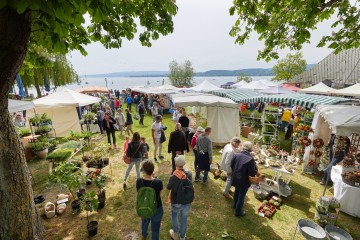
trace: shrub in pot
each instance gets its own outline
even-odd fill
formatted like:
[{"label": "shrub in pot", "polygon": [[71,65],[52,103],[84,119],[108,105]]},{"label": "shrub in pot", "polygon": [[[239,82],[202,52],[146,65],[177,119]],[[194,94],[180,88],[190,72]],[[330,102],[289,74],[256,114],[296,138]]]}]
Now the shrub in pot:
[{"label": "shrub in pot", "polygon": [[103,174],[98,174],[94,179],[95,185],[100,189],[97,191],[98,201],[99,199],[99,204],[98,208],[100,209],[104,207],[105,206],[106,194],[105,190],[104,189],[105,184],[106,180],[107,177]]},{"label": "shrub in pot", "polygon": [[31,132],[29,128],[25,127],[20,127],[16,126],[15,128],[20,138],[31,135]]},{"label": "shrub in pot", "polygon": [[95,191],[90,191],[92,192],[86,193],[83,196],[83,197],[80,202],[81,202],[81,210],[85,210],[87,215],[87,227],[88,235],[91,237],[96,235],[97,234],[98,226],[98,222],[96,221],[89,221],[89,213],[90,213],[98,209],[98,204],[97,195]]},{"label": "shrub in pot", "polygon": [[41,119],[41,115],[37,114],[35,114],[34,117],[30,118],[29,121],[32,126],[38,126],[40,123]]},{"label": "shrub in pot", "polygon": [[43,159],[47,157],[49,144],[48,142],[41,142],[40,141],[33,143],[29,143],[29,147],[38,157]]}]

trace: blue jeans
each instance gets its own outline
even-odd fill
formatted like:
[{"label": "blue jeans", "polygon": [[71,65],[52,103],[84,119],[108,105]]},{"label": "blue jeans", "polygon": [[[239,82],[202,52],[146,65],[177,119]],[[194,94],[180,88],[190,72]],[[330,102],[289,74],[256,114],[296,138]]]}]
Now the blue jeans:
[{"label": "blue jeans", "polygon": [[135,159],[134,157],[132,160],[131,158],[131,163],[129,164],[127,169],[126,172],[124,179],[124,181],[125,183],[127,179],[134,165],[135,165],[136,169],[137,180],[138,179],[140,178],[140,168],[141,158]]},{"label": "blue jeans", "polygon": [[156,214],[150,218],[146,219],[143,218],[142,220],[142,224],[141,229],[142,227],[142,235],[143,237],[147,237],[148,233],[148,226],[151,221],[151,239],[154,240],[159,240],[160,230],[161,222],[163,215],[163,208],[162,206],[158,208]]},{"label": "blue jeans", "polygon": [[331,181],[329,174],[330,174],[330,171],[331,167],[336,165],[341,161],[344,159],[337,157],[333,157],[333,158],[324,171],[324,175],[322,179],[323,182],[327,182],[326,181],[329,176],[329,178],[330,183]]},{"label": "blue jeans", "polygon": [[[200,176],[201,170],[198,166],[196,169],[196,174],[195,179],[200,179]],[[208,178],[208,172],[210,171],[204,170],[203,182],[206,182]]]},{"label": "blue jeans", "polygon": [[178,218],[178,214],[180,211],[180,239],[184,239],[186,234],[187,224],[188,214],[190,210],[191,206],[191,204],[181,205],[183,204],[171,204],[171,208],[172,224],[174,232],[177,234],[179,233]]},{"label": "blue jeans", "polygon": [[235,186],[234,201],[235,214],[236,216],[240,216],[242,214],[243,210],[244,203],[246,194],[248,190],[248,188],[241,187]]}]

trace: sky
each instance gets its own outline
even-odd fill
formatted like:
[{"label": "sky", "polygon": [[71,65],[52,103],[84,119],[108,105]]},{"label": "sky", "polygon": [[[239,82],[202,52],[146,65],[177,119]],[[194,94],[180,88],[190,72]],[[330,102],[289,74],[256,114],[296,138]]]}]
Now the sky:
[{"label": "sky", "polygon": [[[138,40],[137,36],[131,41],[124,40],[122,48],[118,49],[106,49],[99,43],[94,43],[84,47],[89,55],[83,56],[77,51],[73,51],[68,55],[68,59],[73,65],[79,75],[131,71],[167,71],[170,62],[174,60],[181,62],[187,59],[191,61],[196,71],[199,72],[210,70],[232,70],[248,68],[271,68],[276,64],[276,60],[268,62],[263,60],[257,61],[258,50],[263,49],[263,43],[257,39],[257,35],[253,33],[248,41],[243,45],[239,45],[235,44],[235,38],[230,37],[229,32],[236,19],[235,17],[229,15],[229,9],[232,4],[232,0],[177,0],[178,14],[173,18],[174,24],[174,32],[166,36],[160,35],[159,39],[152,42],[152,48],[143,47]],[[316,45],[324,34],[329,34],[330,30],[330,22],[326,22],[318,25],[318,29],[312,33],[311,44],[304,45],[302,52],[307,63],[312,64],[320,61],[332,52],[329,48],[316,48]],[[289,51],[284,50],[280,52],[280,58],[284,58]]]}]

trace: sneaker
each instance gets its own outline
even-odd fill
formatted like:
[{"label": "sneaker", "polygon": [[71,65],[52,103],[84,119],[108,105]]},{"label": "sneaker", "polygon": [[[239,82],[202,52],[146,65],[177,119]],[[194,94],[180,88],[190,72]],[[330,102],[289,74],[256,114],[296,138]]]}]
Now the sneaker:
[{"label": "sneaker", "polygon": [[202,180],[199,178],[195,178],[194,182],[195,181],[196,182],[200,182]]},{"label": "sneaker", "polygon": [[177,233],[173,231],[175,230],[171,229],[169,231],[170,237],[174,240],[179,240],[179,237]]},{"label": "sneaker", "polygon": [[245,210],[244,212],[243,210],[240,215],[236,215],[236,213],[234,216],[239,218],[245,216],[246,214]]},{"label": "sneaker", "polygon": [[223,193],[223,196],[228,199],[233,199],[233,198],[228,192],[227,194]]},{"label": "sneaker", "polygon": [[123,188],[125,191],[127,187],[126,183],[123,183]]},{"label": "sneaker", "polygon": [[164,158],[164,157],[160,155],[159,158],[161,160],[165,159]]}]

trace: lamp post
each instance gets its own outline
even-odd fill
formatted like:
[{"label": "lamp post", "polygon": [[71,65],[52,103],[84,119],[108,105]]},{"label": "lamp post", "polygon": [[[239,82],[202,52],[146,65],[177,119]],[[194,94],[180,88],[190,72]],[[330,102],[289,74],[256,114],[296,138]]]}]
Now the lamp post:
[{"label": "lamp post", "polygon": [[104,79],[106,83],[106,88],[107,86],[107,78]]}]

